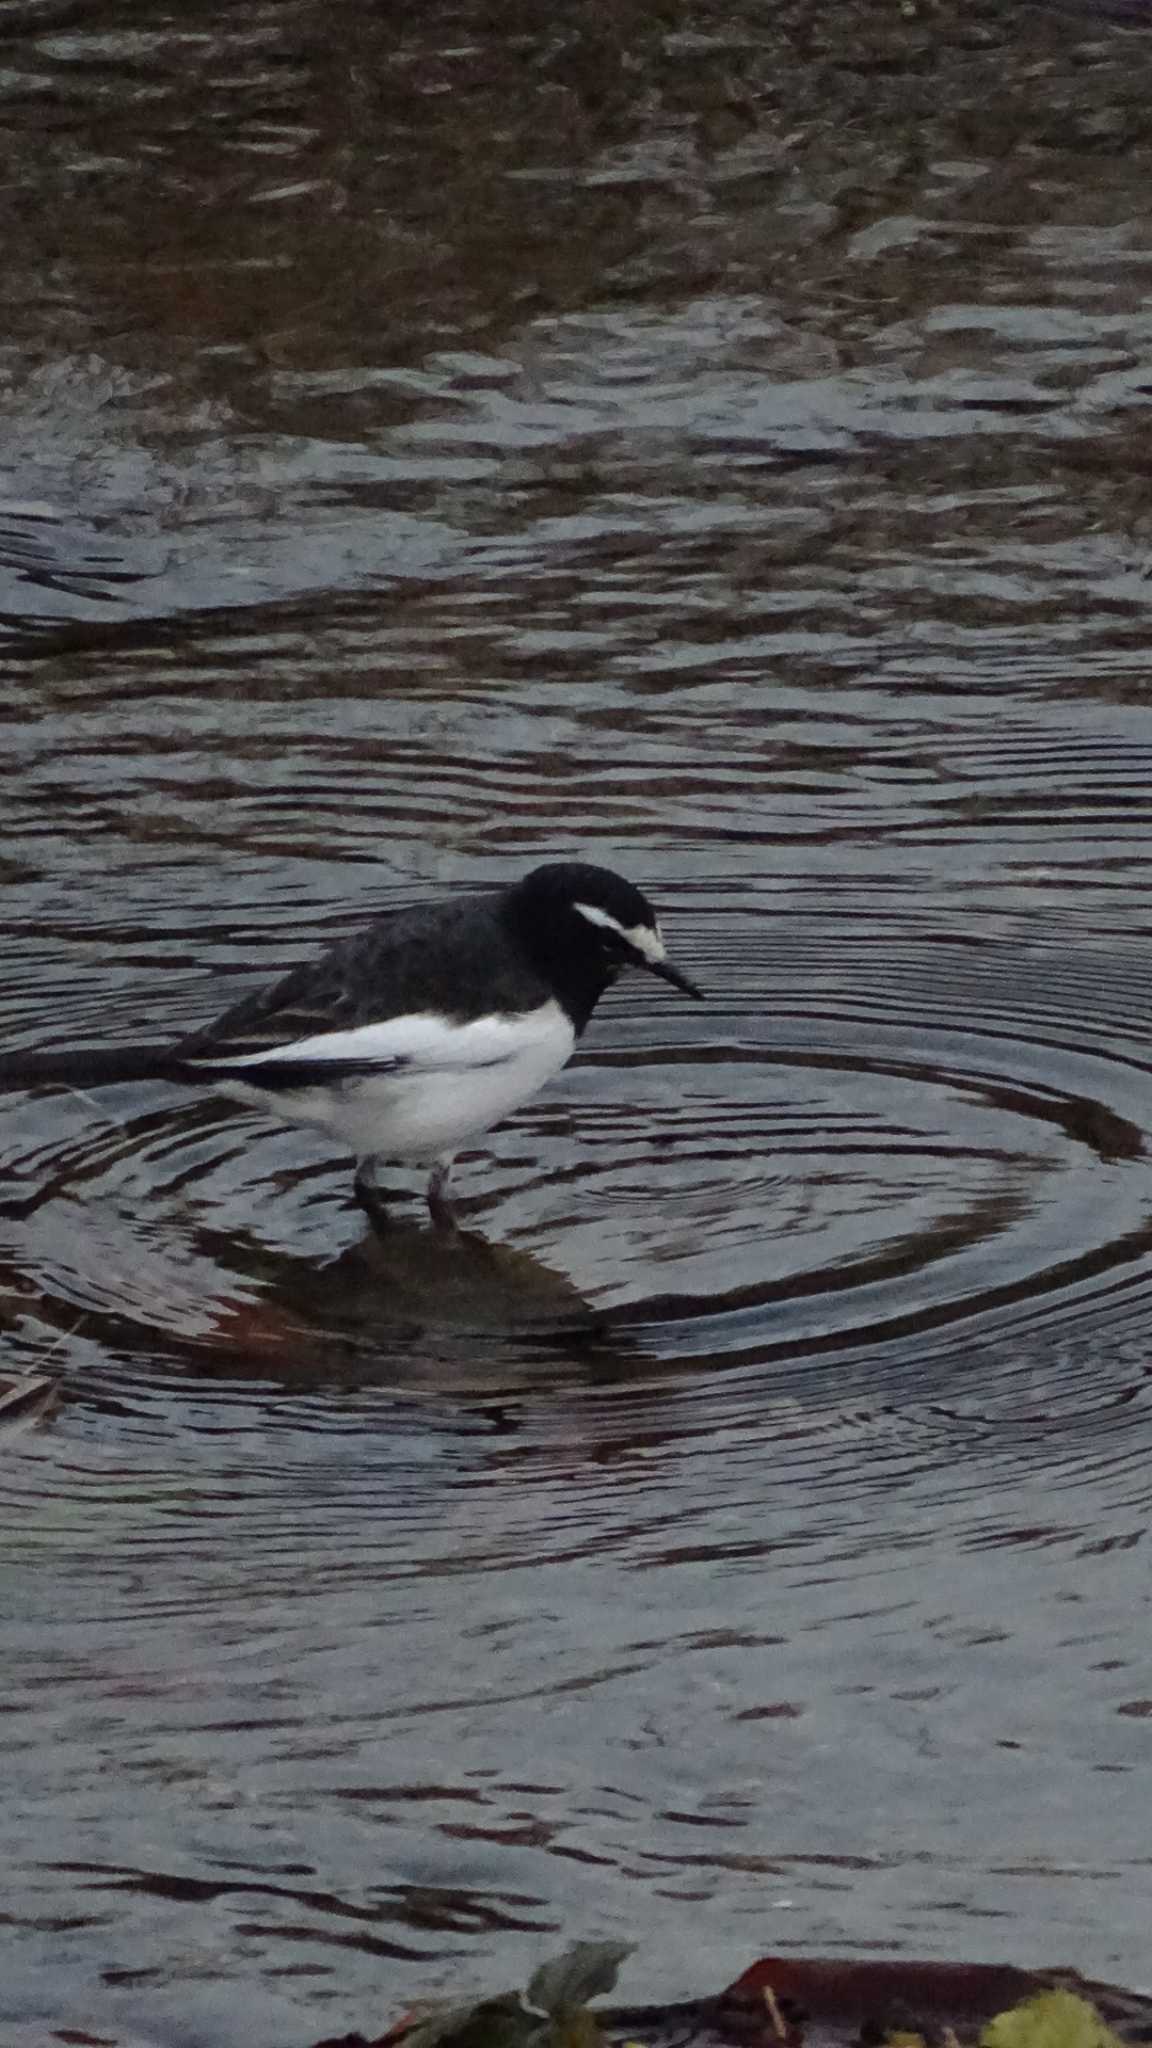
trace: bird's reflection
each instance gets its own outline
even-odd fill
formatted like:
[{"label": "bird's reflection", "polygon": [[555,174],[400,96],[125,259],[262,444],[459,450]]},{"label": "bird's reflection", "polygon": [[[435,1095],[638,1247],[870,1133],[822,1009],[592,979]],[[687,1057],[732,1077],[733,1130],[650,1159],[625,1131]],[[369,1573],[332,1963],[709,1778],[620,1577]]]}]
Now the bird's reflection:
[{"label": "bird's reflection", "polygon": [[233,1234],[198,1233],[198,1250],[244,1283],[243,1298],[221,1296],[210,1334],[196,1343],[196,1370],[232,1375],[244,1371],[300,1384],[332,1381],[478,1393],[536,1382],[601,1345],[606,1325],[569,1280],[530,1252],[488,1240],[471,1230],[447,1232],[391,1215],[384,1226],[371,1226],[338,1256],[317,1262],[282,1255]]}]

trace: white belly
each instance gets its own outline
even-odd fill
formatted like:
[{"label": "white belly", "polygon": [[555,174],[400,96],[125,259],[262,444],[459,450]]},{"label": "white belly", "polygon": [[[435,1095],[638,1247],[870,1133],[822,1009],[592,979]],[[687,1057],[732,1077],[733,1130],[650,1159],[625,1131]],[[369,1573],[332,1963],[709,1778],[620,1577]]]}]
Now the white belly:
[{"label": "white belly", "polygon": [[[325,1131],[359,1159],[426,1161],[451,1154],[486,1131],[534,1094],[568,1062],[576,1039],[570,1020],[559,1005],[551,1002],[529,1016],[508,1018],[440,1033],[425,1055],[412,1051],[410,1065],[292,1091],[274,1091],[236,1081],[221,1083],[221,1091],[284,1123],[308,1125]],[[341,1034],[340,1052],[348,1057],[350,1034]],[[362,1027],[363,1038],[384,1027]]]}]

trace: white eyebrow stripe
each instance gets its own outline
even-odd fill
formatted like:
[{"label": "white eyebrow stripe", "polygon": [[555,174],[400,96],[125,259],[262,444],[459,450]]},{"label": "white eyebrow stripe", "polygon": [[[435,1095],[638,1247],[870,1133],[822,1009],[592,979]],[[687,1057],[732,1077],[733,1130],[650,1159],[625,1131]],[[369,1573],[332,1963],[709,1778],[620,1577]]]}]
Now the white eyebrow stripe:
[{"label": "white eyebrow stripe", "polygon": [[654,964],[665,959],[665,944],[658,925],[654,928],[643,924],[626,927],[610,914],[599,907],[576,901],[573,907],[591,923],[614,931],[647,961]]}]

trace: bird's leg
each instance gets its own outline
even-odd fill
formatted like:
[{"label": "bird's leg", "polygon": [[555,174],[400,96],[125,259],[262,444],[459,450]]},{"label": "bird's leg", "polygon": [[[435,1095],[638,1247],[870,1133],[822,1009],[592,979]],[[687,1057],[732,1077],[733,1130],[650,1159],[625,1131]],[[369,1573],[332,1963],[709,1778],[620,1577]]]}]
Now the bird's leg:
[{"label": "bird's leg", "polygon": [[371,1225],[378,1230],[388,1229],[391,1221],[386,1198],[377,1183],[375,1169],[376,1162],[372,1157],[358,1161],[353,1183],[355,1199],[366,1215]]},{"label": "bird's leg", "polygon": [[437,1162],[430,1177],[427,1192],[427,1203],[433,1225],[440,1230],[455,1232],[459,1227],[455,1213],[447,1197],[446,1191],[454,1161],[450,1157]]}]

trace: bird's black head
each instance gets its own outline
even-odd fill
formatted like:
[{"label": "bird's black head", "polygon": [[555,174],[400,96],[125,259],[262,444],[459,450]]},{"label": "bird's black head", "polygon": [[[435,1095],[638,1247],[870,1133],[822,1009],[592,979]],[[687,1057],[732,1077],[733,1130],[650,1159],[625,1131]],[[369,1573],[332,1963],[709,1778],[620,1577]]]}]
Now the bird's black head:
[{"label": "bird's black head", "polygon": [[552,984],[578,1030],[583,1029],[600,995],[625,967],[644,968],[700,1000],[702,992],[666,960],[664,942],[654,908],[637,888],[610,870],[589,864],[572,862],[541,865],[507,892],[506,910],[521,942],[539,972]]}]

